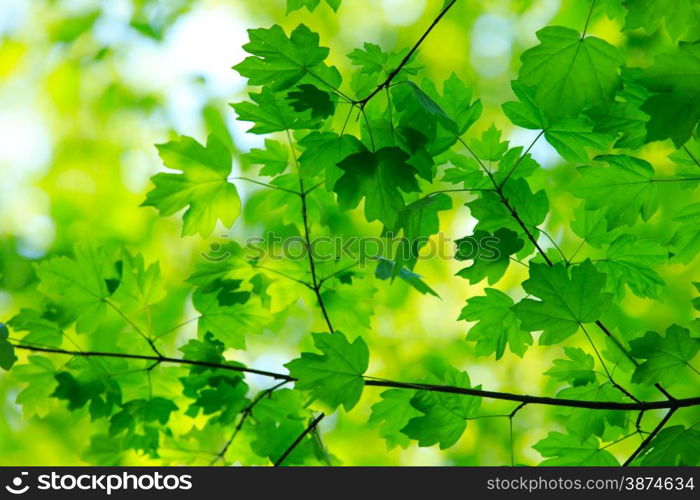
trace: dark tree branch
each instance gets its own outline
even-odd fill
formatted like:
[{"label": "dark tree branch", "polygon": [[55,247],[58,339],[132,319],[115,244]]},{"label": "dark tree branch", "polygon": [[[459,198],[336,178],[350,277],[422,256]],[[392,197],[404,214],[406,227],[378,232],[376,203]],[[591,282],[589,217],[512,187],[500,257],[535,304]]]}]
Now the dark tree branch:
[{"label": "dark tree branch", "polygon": [[[624,402],[590,401],[566,399],[518,394],[452,386],[420,383],[410,383],[390,380],[378,379],[366,376],[364,382],[366,386],[381,387],[465,395],[530,404],[603,410],[635,411],[659,409],[675,409],[696,406],[700,406],[700,396],[691,398],[646,402]],[[106,357],[139,360],[197,366],[259,375],[290,382],[297,380],[289,375],[235,365],[168,357],[163,357],[126,353],[91,351],[73,351],[55,348],[42,347],[18,344],[12,344],[15,348],[29,351],[72,356],[77,357]]]}]

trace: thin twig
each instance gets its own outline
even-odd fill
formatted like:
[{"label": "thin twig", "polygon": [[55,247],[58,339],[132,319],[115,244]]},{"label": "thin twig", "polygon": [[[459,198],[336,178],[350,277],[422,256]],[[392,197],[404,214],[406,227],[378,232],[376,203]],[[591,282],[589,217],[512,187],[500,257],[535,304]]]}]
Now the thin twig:
[{"label": "thin twig", "polygon": [[675,407],[671,407],[664,417],[659,423],[632,454],[624,463],[623,466],[629,466],[650,443],[653,439],[661,430],[672,416],[678,408]]},{"label": "thin twig", "polygon": [[326,416],[322,413],[318,415],[285,451],[274,463],[275,467],[282,465],[284,461],[294,450],[302,441],[307,434],[315,430],[321,420]]},{"label": "thin twig", "polygon": [[318,280],[312,249],[308,217],[307,198],[308,193],[304,190],[304,184],[298,159],[294,151],[294,147],[290,132],[286,131],[289,144],[296,165],[299,178],[299,182],[301,197],[301,208],[305,245],[307,253],[312,281],[312,286],[311,288],[316,296],[317,301],[329,330],[331,333],[335,332],[320,291],[320,284]]},{"label": "thin twig", "polygon": [[451,8],[455,4],[457,0],[451,0],[449,4],[447,4],[433,21],[427,29],[413,46],[395,69],[391,71],[391,72],[384,81],[377,86],[370,94],[356,103],[362,108],[376,95],[383,89],[389,86],[393,80],[400,72],[410,60],[423,42],[443,17]]},{"label": "thin twig", "polygon": [[241,417],[234,431],[222,449],[216,455],[212,460],[209,465],[212,466],[219,460],[223,460],[226,453],[248,418],[251,414],[254,408],[264,397],[269,396],[278,388],[290,382],[285,380],[259,393],[256,397],[249,405],[245,407],[241,413]]}]

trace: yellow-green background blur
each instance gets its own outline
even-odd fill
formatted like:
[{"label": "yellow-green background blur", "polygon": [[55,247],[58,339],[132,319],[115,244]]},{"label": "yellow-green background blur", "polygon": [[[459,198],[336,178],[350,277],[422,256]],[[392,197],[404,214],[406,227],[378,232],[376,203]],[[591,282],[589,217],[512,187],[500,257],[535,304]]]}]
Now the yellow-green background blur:
[{"label": "yellow-green background blur", "polygon": [[[208,132],[228,133],[235,153],[261,145],[263,138],[244,134],[247,124],[237,123],[228,103],[243,100],[247,83],[230,67],[244,58],[245,29],[280,24],[287,30],[302,22],[321,35],[321,44],[331,48],[330,62],[348,76],[349,62],[344,55],[367,40],[393,51],[412,45],[442,6],[442,0],[345,0],[336,15],[324,3],[311,15],[304,9],[287,16],[285,0],[0,0],[0,320],[6,321],[20,309],[38,301],[33,262],[48,255],[69,252],[74,242],[87,235],[98,241],[117,241],[144,253],[147,261],[158,260],[173,294],[223,228],[208,239],[180,236],[181,221],[179,217],[159,218],[155,210],[141,207],[151,176],[163,168],[153,145],[181,133],[204,140]],[[474,357],[473,345],[464,341],[468,324],[456,321],[465,300],[482,289],[454,276],[461,264],[442,260],[420,262],[416,270],[443,298],[423,296],[401,284],[377,283],[371,329],[364,336],[371,350],[370,374],[406,380],[419,375],[410,366],[440,358],[469,373],[472,381],[488,389],[553,396],[559,386],[543,373],[561,353],[561,347],[532,346],[522,360],[508,351],[502,360]],[[423,45],[419,57],[425,76],[441,81],[454,71],[473,88],[486,109],[470,137],[494,122],[514,145],[528,144],[537,132],[512,128],[499,108],[503,102],[512,99],[509,83],[518,72],[520,52],[536,43],[535,32],[548,23],[581,30],[590,5],[585,0],[460,0]],[[365,423],[380,391],[368,387],[358,408],[326,419],[320,427],[327,447],[342,463],[352,465],[416,464],[503,465],[511,462],[508,419],[488,418],[470,422],[462,440],[444,453],[436,447],[387,450],[377,431]],[[89,439],[89,417],[72,415],[57,399],[48,403],[44,417],[25,418],[14,401],[20,388],[7,373],[0,373],[0,465],[99,464],[99,457],[84,455]],[[692,278],[698,279],[698,258],[689,266],[665,266],[661,271],[668,284],[659,302],[627,296],[623,304],[627,317],[619,320],[628,330],[664,329],[671,323],[691,320]],[[302,304],[296,318],[284,332],[250,339],[248,352],[235,352],[236,358],[257,368],[276,369],[308,346],[308,332],[319,326],[317,311]],[[563,418],[553,409],[527,406],[513,422],[515,462],[533,464],[541,459],[530,447],[550,431],[562,429]],[[662,35],[650,37],[621,34],[620,25],[601,12],[595,15],[587,31],[623,48],[631,65],[648,66],[652,55],[671,45]],[[580,242],[567,227],[572,205],[580,202],[564,192],[548,193],[554,209],[545,227],[570,255]],[[573,172],[543,140],[531,152],[544,168],[535,178],[538,189]],[[453,237],[466,236],[473,225],[461,194],[453,198],[454,210],[441,214],[441,230]],[[661,173],[669,171],[671,146],[656,142],[642,151]],[[674,214],[674,201],[668,200],[649,225],[648,232],[663,239],[671,230],[663,222]],[[162,449],[165,463],[206,463],[198,453]],[[518,290],[526,269],[513,265],[498,288]],[[481,414],[508,413],[514,404],[484,401]],[[237,239],[258,233],[241,217],[230,234]],[[609,450],[621,457],[627,455],[640,441],[635,437]],[[126,453],[122,464],[161,463]],[[175,425],[184,435],[193,424],[183,415]],[[700,416],[700,410],[687,410],[682,419],[695,422]],[[244,202],[258,189],[239,185]],[[247,443],[241,439],[234,452],[245,455]],[[266,387],[261,380],[252,379],[253,388]],[[185,320],[188,310],[176,312]]]}]

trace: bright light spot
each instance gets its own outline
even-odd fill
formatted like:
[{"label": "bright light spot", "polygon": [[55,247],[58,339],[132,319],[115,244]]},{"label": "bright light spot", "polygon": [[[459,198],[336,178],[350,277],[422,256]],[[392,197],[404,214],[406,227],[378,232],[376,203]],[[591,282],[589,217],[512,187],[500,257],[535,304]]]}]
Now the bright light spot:
[{"label": "bright light spot", "polygon": [[142,193],[149,187],[149,178],[163,165],[156,160],[157,157],[142,150],[132,150],[124,153],[121,159],[121,171],[122,181],[126,189],[134,193]]},{"label": "bright light spot", "polygon": [[245,26],[239,20],[241,16],[229,9],[217,8],[218,9],[198,10],[185,17],[173,27],[168,40],[166,52],[167,66],[176,67],[178,72],[204,76],[215,95],[229,95],[234,89],[243,87],[244,81],[231,67],[242,60],[246,54],[241,47],[248,41]]},{"label": "bright light spot", "polygon": [[18,244],[18,252],[23,256],[34,259],[42,257],[50,246],[55,236],[55,226],[53,221],[50,217],[43,215],[35,215],[30,217],[27,223],[23,225],[18,235],[19,239]]},{"label": "bright light spot", "polygon": [[134,43],[128,57],[122,61],[122,74],[135,87],[163,93],[166,97],[168,112],[172,118],[176,129],[192,135],[199,125],[201,107],[205,104],[201,85],[206,85],[207,93],[213,97],[230,97],[245,88],[246,81],[230,68],[243,59],[245,54],[241,46],[247,42],[246,28],[240,21],[241,17],[234,8],[198,9],[183,17],[171,28],[164,43],[160,44],[144,41],[142,37]]},{"label": "bright light spot", "polygon": [[[528,152],[543,168],[550,168],[561,162],[561,158],[554,148],[543,138],[540,138]],[[527,148],[538,135],[540,131],[517,128],[511,132],[508,138],[511,144],[511,147],[520,146]]]},{"label": "bright light spot", "polygon": [[0,3],[0,35],[10,32],[22,24],[27,17],[29,8],[29,2],[26,0],[2,0]]},{"label": "bright light spot", "polygon": [[4,179],[3,185],[7,186],[8,179],[26,177],[28,173],[37,172],[45,167],[51,156],[51,137],[45,125],[42,115],[35,110],[26,102],[12,105],[3,99],[4,105],[0,105],[0,167],[2,167]]},{"label": "bright light spot", "polygon": [[560,9],[560,0],[540,0],[535,2],[528,10],[518,17],[517,24],[518,39],[526,47],[533,45],[537,40],[535,35],[538,30],[547,25]]},{"label": "bright light spot", "polygon": [[487,13],[477,18],[472,29],[471,62],[474,68],[483,76],[489,78],[497,77],[508,70],[511,57],[511,46],[514,34],[512,21],[499,15]]},{"label": "bright light spot", "polygon": [[393,25],[405,26],[414,24],[423,14],[425,7],[425,0],[412,0],[408,2],[405,0],[382,0],[382,7],[385,13],[386,21]]}]

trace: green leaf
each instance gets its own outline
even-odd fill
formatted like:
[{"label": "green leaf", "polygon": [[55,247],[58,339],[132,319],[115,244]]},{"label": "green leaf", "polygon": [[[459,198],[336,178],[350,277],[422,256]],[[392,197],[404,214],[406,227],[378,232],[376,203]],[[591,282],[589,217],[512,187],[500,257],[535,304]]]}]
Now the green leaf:
[{"label": "green leaf", "polygon": [[[320,3],[321,0],[287,0],[287,14],[300,9],[306,7],[309,12],[313,12]],[[341,0],[326,0],[326,2],[336,13],[341,3]]]},{"label": "green leaf", "polygon": [[319,399],[334,408],[342,404],[347,412],[358,403],[364,387],[363,375],[367,369],[369,361],[369,353],[366,343],[358,336],[353,343],[349,343],[344,334],[338,330],[333,333],[318,333],[312,334],[315,346],[323,354],[302,353],[301,357],[286,364],[291,376],[296,378],[295,387],[300,390],[309,390],[313,397]]},{"label": "green leaf", "polygon": [[475,284],[487,278],[490,285],[494,284],[505,274],[510,262],[510,256],[518,252],[525,245],[515,232],[505,228],[500,228],[492,234],[478,230],[471,236],[455,240],[458,249],[454,259],[459,261],[472,260],[472,265],[459,271],[456,275],[469,280],[471,284]]},{"label": "green leaf", "polygon": [[517,80],[513,80],[511,83],[512,90],[519,101],[513,101],[505,102],[502,106],[503,111],[513,124],[524,128],[534,130],[547,128],[549,122],[546,116],[538,105],[535,98],[536,92],[536,87],[528,86]]},{"label": "green leaf", "polygon": [[642,466],[697,466],[700,462],[700,431],[693,428],[686,428],[680,424],[662,429],[645,449],[639,459]]},{"label": "green leaf", "polygon": [[580,116],[576,118],[564,118],[555,122],[545,130],[545,138],[559,153],[563,158],[571,162],[578,162],[583,163],[588,161],[588,155],[585,149],[606,150],[612,141],[613,137],[609,135],[594,131],[594,123],[588,118],[584,116]]},{"label": "green leaf", "polygon": [[353,65],[360,66],[360,72],[368,74],[377,73],[383,71],[391,54],[383,52],[380,46],[369,42],[364,42],[363,48],[357,48],[355,49],[347,55]]},{"label": "green leaf", "polygon": [[231,154],[218,138],[212,135],[208,140],[207,145],[203,146],[191,137],[183,136],[179,141],[157,145],[158,151],[166,167],[182,173],[159,173],[152,178],[155,188],[148,193],[142,206],[152,206],[158,209],[161,216],[168,216],[188,207],[183,216],[183,235],[199,234],[206,238],[214,229],[217,221],[221,221],[224,226],[231,227],[241,211],[241,203],[236,187],[227,180],[232,168]]},{"label": "green leaf", "polygon": [[260,175],[273,177],[283,173],[288,166],[289,154],[287,147],[275,140],[271,139],[265,139],[265,149],[260,149],[254,148],[242,156],[253,164],[264,165],[260,171]]},{"label": "green leaf", "polygon": [[319,5],[321,0],[287,0],[287,14],[300,9],[306,7],[309,12],[313,12],[318,5]]},{"label": "green leaf", "polygon": [[162,425],[166,425],[170,418],[170,414],[179,408],[170,400],[160,397],[153,397],[148,400],[144,399],[138,399],[132,400],[122,405],[122,410],[114,414],[110,419],[110,425],[109,432],[110,436],[115,436],[125,431],[132,435],[135,431],[137,426],[146,423],[158,422]]},{"label": "green leaf", "polygon": [[21,339],[28,344],[33,343],[46,346],[59,347],[63,339],[63,332],[60,326],[45,312],[41,312],[31,309],[23,308],[17,315],[10,320],[9,325],[16,331],[25,331],[30,332]]},{"label": "green leaf", "polygon": [[477,188],[488,189],[492,187],[490,180],[485,175],[478,163],[475,159],[450,150],[435,159],[438,164],[449,162],[450,167],[445,169],[442,181],[454,184],[462,184],[463,187],[471,189]]},{"label": "green leaf", "polygon": [[43,261],[37,267],[37,274],[40,280],[38,290],[53,298],[63,307],[70,311],[77,317],[76,330],[81,333],[91,333],[99,326],[103,319],[108,306],[106,300],[111,294],[108,284],[108,280],[113,280],[118,278],[112,257],[104,246],[97,246],[93,243],[79,242],[74,245],[74,259],[62,256]]},{"label": "green leaf", "polygon": [[618,466],[619,464],[615,458],[606,450],[600,449],[598,439],[592,436],[582,441],[574,435],[568,435],[557,432],[550,432],[547,437],[532,447],[544,457],[551,457],[541,463],[540,466]]},{"label": "green leaf", "polygon": [[411,405],[411,401],[414,396],[414,392],[407,390],[395,389],[391,389],[380,393],[381,400],[372,406],[372,412],[369,419],[369,424],[378,426],[380,436],[386,440],[387,449],[390,450],[398,446],[403,448],[407,448],[410,442],[409,437],[401,431],[408,423],[412,418],[420,416],[422,413]]},{"label": "green leaf", "polygon": [[[412,81],[405,81],[406,85],[413,93],[419,106],[429,115],[438,120],[446,129],[454,134],[458,134],[457,126],[448,115],[440,106],[437,102]],[[401,107],[399,104],[395,103],[400,110]]]},{"label": "green leaf", "polygon": [[56,371],[56,367],[50,359],[34,355],[28,356],[28,363],[14,366],[12,374],[17,381],[28,384],[17,396],[16,403],[23,406],[24,414],[26,418],[36,415],[43,417],[49,413],[51,397],[58,383],[55,377]]},{"label": "green leaf", "polygon": [[558,26],[548,26],[537,32],[537,36],[541,43],[523,53],[521,57],[522,63],[518,80],[522,84],[536,87],[535,102],[549,120],[578,115],[586,105],[605,106],[614,100],[615,92],[620,85],[619,67],[623,64],[623,60],[616,48],[603,40],[589,36],[582,39],[579,33],[571,29]]},{"label": "green leaf", "polygon": [[334,12],[337,12],[341,4],[342,0],[326,0],[326,3],[332,8]]},{"label": "green leaf", "polygon": [[607,259],[600,262],[597,267],[608,275],[608,287],[619,297],[624,296],[624,285],[627,284],[635,295],[642,297],[657,298],[659,290],[665,283],[652,267],[663,264],[668,260],[668,251],[656,242],[649,239],[639,239],[633,235],[623,234],[616,238],[609,246],[607,252]]},{"label": "green leaf", "polygon": [[514,306],[516,314],[521,321],[523,328],[529,331],[541,330],[540,345],[557,344],[577,331],[580,324],[594,322],[611,306],[612,294],[603,292],[606,279],[605,274],[599,273],[589,259],[570,270],[562,263],[557,263],[552,266],[530,262],[530,278],[521,285],[527,293],[542,300],[537,301],[527,298]]},{"label": "green leaf", "polygon": [[268,319],[268,315],[262,308],[257,297],[253,297],[245,303],[221,304],[220,294],[198,291],[193,294],[193,303],[195,307],[201,314],[198,321],[198,332],[201,339],[209,332],[216,338],[223,342],[227,347],[242,350],[246,347],[245,336],[251,334],[260,334]]},{"label": "green leaf", "polygon": [[575,387],[585,385],[596,381],[596,375],[594,371],[594,360],[592,356],[579,348],[565,347],[564,350],[568,359],[560,359],[554,360],[554,366],[545,372],[545,374],[563,382],[568,382]]},{"label": "green leaf", "polygon": [[[210,363],[224,363],[225,360],[222,354],[226,347],[222,342],[215,340],[211,334],[205,335],[204,341],[200,341],[195,339],[189,339],[186,344],[178,348],[184,355],[184,360],[203,361]],[[209,368],[192,365],[189,369],[194,372],[204,371]]]},{"label": "green leaf", "polygon": [[403,232],[403,237],[398,246],[395,259],[397,266],[393,270],[397,276],[403,266],[413,269],[417,261],[421,248],[426,245],[430,236],[439,233],[439,212],[452,209],[452,199],[442,192],[434,195],[427,196],[409,204],[398,214],[395,229]]},{"label": "green leaf", "polygon": [[[498,169],[492,174],[495,181],[500,184],[509,179],[523,178],[528,177],[541,167],[532,157],[529,153],[522,154],[524,149],[521,145],[508,150],[498,162]],[[487,187],[492,186],[492,182],[489,179],[485,184]]]},{"label": "green leaf", "polygon": [[[185,388],[185,394],[195,399],[186,412],[188,416],[194,418],[201,413],[208,416],[216,415],[212,418],[208,418],[210,423],[218,423],[225,425],[233,423],[241,411],[250,403],[245,397],[249,389],[238,374],[210,376],[206,375],[202,376],[191,374],[188,378],[180,378]],[[202,379],[205,383],[202,388]]]},{"label": "green leaf", "polygon": [[[269,458],[272,463],[277,461],[304,431],[307,425],[303,420],[288,418],[284,418],[277,421],[267,418],[255,426],[255,440],[251,442],[251,448],[256,455]],[[283,465],[289,466],[306,464],[313,455],[313,437],[307,435],[286,458]]]},{"label": "green leaf", "polygon": [[647,385],[652,385],[656,383],[671,385],[679,381],[684,380],[689,368],[693,371],[697,372],[690,364],[700,349],[700,338],[691,336],[688,329],[672,324],[666,331],[666,335],[662,337],[658,333],[650,331],[643,337],[630,341],[630,354],[636,358],[646,360],[636,368],[632,378],[632,382]]},{"label": "green leaf", "polygon": [[619,369],[625,372],[631,372],[634,370],[635,366],[630,357],[625,344],[613,339],[617,339],[622,336],[617,332],[613,331],[611,336],[606,336],[605,341],[606,347],[602,352],[603,357],[611,363],[614,369]]},{"label": "green leaf", "polygon": [[257,134],[265,134],[288,130],[306,129],[317,128],[319,124],[319,120],[312,118],[310,109],[300,113],[294,110],[284,95],[274,93],[267,87],[263,87],[260,93],[248,94],[252,102],[242,102],[231,104],[238,116],[238,120],[251,122],[255,124],[246,132]]},{"label": "green leaf", "polygon": [[598,166],[587,166],[579,167],[580,177],[574,181],[572,191],[575,196],[585,200],[585,208],[589,210],[596,210],[605,207],[609,230],[624,225],[632,226],[640,215],[644,221],[648,221],[657,210],[659,199],[657,186],[653,181],[654,170],[649,163],[641,159],[624,155],[603,155],[595,159],[606,162],[609,166],[605,168]]},{"label": "green leaf", "polygon": [[[321,292],[321,297],[331,318],[335,327],[341,330],[351,331],[356,334],[370,329],[370,320],[375,302],[373,297],[377,290],[374,286],[374,281],[368,278],[362,279],[354,278],[351,283],[339,283],[333,286],[326,286]],[[347,306],[352,303],[352,307]]]},{"label": "green leaf", "polygon": [[[569,432],[581,439],[585,439],[593,435],[603,437],[607,425],[624,429],[626,413],[618,410],[605,410],[582,408],[573,408],[565,412],[566,420],[566,427]],[[558,398],[588,401],[601,401],[624,402],[622,394],[609,383],[600,385],[596,383],[590,383],[585,385],[567,388],[557,393]]]},{"label": "green leaf", "polygon": [[9,371],[17,360],[18,359],[15,354],[13,345],[8,341],[9,331],[7,327],[4,323],[0,323],[0,368]]},{"label": "green leaf", "polygon": [[430,141],[422,132],[411,127],[403,125],[399,125],[393,129],[394,144],[401,148],[411,156],[407,161],[409,165],[413,166],[420,176],[429,182],[432,182],[435,174],[433,155],[427,148],[436,143]]},{"label": "green leaf", "polygon": [[[476,415],[481,403],[481,398],[456,394],[438,393],[427,391],[417,391],[411,401],[411,405],[423,414],[410,419],[408,424],[400,430],[410,438],[418,441],[418,445],[422,447],[435,445],[439,443],[440,449],[447,449],[456,443],[463,433],[467,426],[467,419]],[[461,372],[449,366],[441,377],[431,376],[427,383],[448,385],[463,388],[471,388],[469,377],[466,372]],[[474,387],[478,390],[481,386]]]},{"label": "green leaf", "polygon": [[147,269],[144,264],[143,256],[139,254],[134,255],[125,250],[122,254],[122,272],[118,287],[111,298],[120,308],[124,312],[139,312],[160,301],[165,297],[165,292],[158,262],[150,264]]},{"label": "green leaf", "polygon": [[467,340],[476,342],[476,356],[487,356],[495,352],[496,360],[500,359],[504,353],[507,344],[512,352],[521,358],[532,343],[532,335],[520,327],[520,323],[513,310],[513,300],[506,294],[490,287],[484,290],[486,295],[473,297],[467,300],[467,304],[462,310],[458,320],[479,321],[468,331]]},{"label": "green leaf", "polygon": [[460,135],[464,134],[474,122],[478,119],[482,112],[483,107],[479,99],[472,101],[473,96],[473,92],[472,88],[465,85],[454,72],[443,82],[443,92],[442,96],[436,96],[436,101],[449,118],[457,125],[456,133]]},{"label": "green leaf", "polygon": [[527,86],[518,81],[512,81],[512,87],[519,100],[518,102],[508,102],[503,105],[504,111],[513,124],[529,129],[540,129],[544,131],[545,138],[557,151],[565,159],[572,162],[588,162],[587,148],[602,150],[606,149],[612,140],[612,136],[594,130],[594,122],[586,116],[566,117],[551,121],[543,113],[536,103],[536,88]]},{"label": "green leaf", "polygon": [[399,212],[404,209],[405,205],[404,199],[399,189],[407,193],[420,191],[415,176],[415,169],[406,163],[409,156],[397,147],[385,147],[375,152],[365,151],[352,154],[337,164],[345,172],[335,184],[334,190],[338,195],[338,202],[341,209],[345,210],[355,208],[364,197],[365,199],[365,216],[369,222],[379,220],[391,229],[395,226]]},{"label": "green leaf", "polygon": [[700,252],[700,203],[694,203],[681,208],[672,221],[681,224],[674,234],[669,243],[671,254],[671,262],[686,264],[690,263]]},{"label": "green leaf", "polygon": [[571,228],[575,234],[584,239],[590,245],[596,248],[600,248],[604,244],[609,243],[614,235],[612,232],[608,232],[607,214],[605,208],[594,210],[587,210],[584,204],[580,204],[575,207],[573,212],[575,217],[571,224]]},{"label": "green leaf", "polygon": [[439,298],[439,295],[421,279],[421,276],[405,268],[401,268],[397,273],[395,270],[397,266],[396,263],[384,258],[379,258],[379,261],[375,271],[375,277],[381,280],[387,280],[396,276],[405,281],[419,292],[422,294],[429,294]]},{"label": "green leaf", "polygon": [[478,158],[485,161],[496,161],[500,160],[508,149],[508,141],[500,141],[502,132],[492,125],[487,130],[483,132],[480,139],[473,139],[471,142],[471,149]]},{"label": "green leaf", "polygon": [[110,415],[113,408],[121,403],[121,395],[120,386],[114,381],[101,376],[97,373],[86,371],[80,373],[77,378],[69,372],[63,371],[55,374],[55,378],[58,384],[51,396],[68,401],[68,410],[80,409],[89,403],[89,410],[93,420]]},{"label": "green leaf", "polygon": [[307,84],[303,84],[298,86],[296,91],[288,93],[288,97],[292,107],[295,111],[300,112],[311,110],[311,118],[317,118],[324,119],[332,115],[335,110],[335,104],[330,93],[318,89],[315,85]]},{"label": "green leaf", "polygon": [[330,191],[341,176],[343,172],[337,165],[341,161],[352,154],[357,153],[366,149],[362,143],[354,136],[347,134],[341,136],[332,132],[321,132],[313,131],[299,141],[298,145],[304,148],[304,152],[299,157],[300,168],[303,177],[311,179],[324,172],[326,188]]},{"label": "green leaf", "polygon": [[253,55],[234,67],[242,76],[248,78],[251,85],[266,85],[270,90],[278,91],[287,89],[297,83],[311,70],[322,63],[328,55],[330,49],[319,46],[319,35],[301,23],[288,37],[280,25],[274,25],[268,29],[261,28],[248,30],[250,42],[243,46],[244,50]]},{"label": "green leaf", "polygon": [[700,5],[697,0],[635,0],[626,2],[625,5],[628,11],[625,20],[624,30],[629,30],[641,28],[648,34],[652,34],[657,31],[663,22],[671,38],[675,40],[684,34],[690,27],[695,26],[700,22]]},{"label": "green leaf", "polygon": [[[469,208],[473,217],[479,220],[474,230],[480,230],[492,232],[502,228],[506,228],[517,233],[521,240],[528,242],[519,255],[528,255],[534,249],[519,223],[515,220],[510,211],[495,192],[482,192],[481,197],[466,204]],[[511,178],[503,189],[504,196],[515,210],[532,235],[536,238],[540,232],[537,228],[545,219],[549,210],[549,203],[546,192],[542,190],[533,193],[525,179],[519,178]]]},{"label": "green leaf", "polygon": [[[363,48],[356,48],[347,55],[353,65],[361,67],[353,74],[351,81],[351,88],[359,98],[363,98],[370,94],[376,88],[380,81],[386,79],[389,73],[395,69],[409,52],[408,48],[402,50],[398,52],[386,52],[382,51],[381,47],[372,43],[364,42]],[[417,68],[410,62],[405,65],[400,73],[395,80],[398,82],[403,77],[417,74]]]},{"label": "green leaf", "polygon": [[649,92],[637,81],[643,71],[639,68],[622,68],[623,89],[617,92],[617,100],[606,107],[597,107],[585,112],[595,123],[594,131],[619,137],[613,147],[636,149],[641,147],[646,141],[647,132],[646,125],[650,117],[639,108],[649,96]]},{"label": "green leaf", "polygon": [[643,85],[656,94],[648,98],[641,108],[646,113],[652,117],[647,124],[647,142],[671,138],[678,149],[690,138],[700,118],[700,85],[696,82],[700,81],[700,43],[681,43],[677,51],[656,56],[654,65],[645,69],[640,80]]}]

